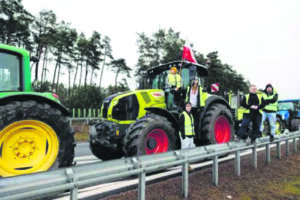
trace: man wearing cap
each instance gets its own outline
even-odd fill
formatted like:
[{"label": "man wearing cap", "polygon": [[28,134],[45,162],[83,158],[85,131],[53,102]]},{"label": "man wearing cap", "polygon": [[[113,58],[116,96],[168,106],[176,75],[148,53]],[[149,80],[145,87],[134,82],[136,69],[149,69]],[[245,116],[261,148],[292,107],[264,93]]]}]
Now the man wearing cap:
[{"label": "man wearing cap", "polygon": [[[177,75],[177,69],[174,65],[172,68],[171,66],[170,73],[168,75],[167,79],[168,85],[169,85],[171,89],[171,93],[174,95],[174,104],[177,106],[179,106],[180,93],[181,81],[181,77],[178,73]],[[168,96],[173,97],[172,95],[170,95]],[[172,102],[171,105],[173,104]],[[170,101],[172,101],[171,99]]]},{"label": "man wearing cap", "polygon": [[263,130],[263,125],[264,121],[268,118],[269,123],[270,127],[270,142],[273,142],[275,133],[276,131],[276,113],[278,109],[278,95],[277,91],[273,88],[272,84],[268,83],[265,88],[263,92],[263,97],[265,100],[267,105],[263,108],[262,119],[262,123],[260,129],[261,133]]}]

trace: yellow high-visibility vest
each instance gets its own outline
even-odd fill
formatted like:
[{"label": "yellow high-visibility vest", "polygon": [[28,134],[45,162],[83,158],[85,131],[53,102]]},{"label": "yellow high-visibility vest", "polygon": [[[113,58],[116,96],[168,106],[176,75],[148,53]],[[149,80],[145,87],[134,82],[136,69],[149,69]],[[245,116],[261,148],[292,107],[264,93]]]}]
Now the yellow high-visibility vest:
[{"label": "yellow high-visibility vest", "polygon": [[167,78],[168,80],[168,82],[170,86],[174,86],[178,88],[181,86],[181,76],[178,74],[173,74],[169,73]]},{"label": "yellow high-visibility vest", "polygon": [[[264,109],[272,111],[277,112],[278,108],[278,98],[277,101],[273,103],[269,104],[267,106],[266,105]],[[273,95],[269,96],[266,95],[268,94],[264,94],[264,96],[263,96],[265,100],[272,99],[273,99],[273,97],[277,94],[274,90]]]},{"label": "yellow high-visibility vest", "polygon": [[[183,111],[180,115],[184,114],[182,115],[184,115],[185,123],[185,135],[187,136],[191,136],[195,135],[194,126],[194,120],[192,115],[188,115],[186,111]],[[180,134],[181,136],[181,133]]]},{"label": "yellow high-visibility vest", "polygon": [[[262,95],[257,94],[259,101],[259,105],[260,105],[262,101],[261,98],[262,100]],[[249,98],[249,94],[248,94],[246,95],[245,96],[246,100],[246,104],[248,104]],[[244,107],[243,113],[250,113],[250,109],[245,109]],[[260,108],[259,112],[262,113],[262,111]]]},{"label": "yellow high-visibility vest", "polygon": [[[205,106],[205,101],[207,98],[208,97],[204,97],[207,95],[204,95],[203,90],[203,89],[200,85],[199,87],[199,91],[198,89],[199,95],[199,100],[198,98],[200,108],[202,105],[202,107]],[[190,93],[189,92],[190,86],[188,86],[187,89],[186,98],[186,102],[190,101],[189,100]]]}]

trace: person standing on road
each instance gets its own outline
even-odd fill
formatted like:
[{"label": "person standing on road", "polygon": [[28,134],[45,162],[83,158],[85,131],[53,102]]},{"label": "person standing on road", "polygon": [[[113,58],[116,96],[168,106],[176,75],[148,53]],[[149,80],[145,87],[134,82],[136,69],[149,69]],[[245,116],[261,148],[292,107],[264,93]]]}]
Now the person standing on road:
[{"label": "person standing on road", "polygon": [[257,94],[257,89],[256,85],[250,85],[249,91],[250,93],[244,96],[242,100],[241,105],[244,109],[242,124],[237,133],[237,138],[245,140],[248,136],[246,132],[251,121],[252,123],[252,133],[250,133],[251,143],[251,144],[255,143],[256,138],[258,138],[260,134],[260,127],[262,119],[262,108],[264,107],[265,103],[265,102],[262,96]]},{"label": "person standing on road", "polygon": [[179,117],[179,126],[181,141],[181,149],[184,149],[191,148],[195,147],[194,140],[195,133],[194,128],[194,121],[193,116],[191,113],[192,104],[189,102],[188,101],[185,105],[185,111],[182,112]]},{"label": "person standing on road", "polygon": [[263,97],[264,98],[267,105],[263,108],[262,119],[262,123],[260,129],[261,133],[263,130],[264,121],[268,118],[270,129],[270,142],[272,142],[274,141],[274,137],[276,130],[276,113],[278,109],[278,94],[277,92],[273,87],[271,83],[267,84],[263,92],[264,92]]},{"label": "person standing on road", "polygon": [[[191,113],[192,104],[189,102],[188,101],[185,105],[185,110],[180,114],[179,119],[179,131],[181,142],[181,149],[185,149],[192,148],[196,147],[194,141],[195,132],[194,129],[194,121],[193,116]],[[189,165],[188,167],[189,171],[192,171],[194,169]]]}]

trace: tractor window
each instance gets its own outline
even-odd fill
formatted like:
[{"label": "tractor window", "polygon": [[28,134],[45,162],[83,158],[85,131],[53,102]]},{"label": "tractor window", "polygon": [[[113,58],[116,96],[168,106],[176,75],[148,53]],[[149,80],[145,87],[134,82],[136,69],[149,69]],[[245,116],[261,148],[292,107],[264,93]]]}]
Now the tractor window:
[{"label": "tractor window", "polygon": [[165,71],[160,74],[158,74],[153,78],[152,83],[152,89],[164,89],[166,85],[166,81],[165,80],[167,79],[168,71]]},{"label": "tractor window", "polygon": [[183,88],[187,88],[188,84],[189,86],[190,80],[190,76],[189,69],[184,68],[183,70],[182,68],[181,75],[182,84]]},{"label": "tractor window", "polygon": [[114,106],[112,112],[112,118],[118,120],[136,120],[136,119],[138,116],[139,108],[139,104],[136,95],[131,95],[122,98],[118,101],[117,105]]},{"label": "tractor window", "polygon": [[278,105],[278,110],[294,110],[294,107],[293,102],[279,102]]},{"label": "tractor window", "polygon": [[0,52],[0,91],[17,91],[19,87],[20,82],[19,78],[20,60],[18,56],[6,53]]}]

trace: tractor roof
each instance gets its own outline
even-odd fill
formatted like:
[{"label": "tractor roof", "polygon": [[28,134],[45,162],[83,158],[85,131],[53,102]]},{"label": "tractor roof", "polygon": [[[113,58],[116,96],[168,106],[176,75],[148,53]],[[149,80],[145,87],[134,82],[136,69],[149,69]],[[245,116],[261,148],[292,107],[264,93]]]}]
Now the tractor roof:
[{"label": "tractor roof", "polygon": [[171,67],[175,66],[179,70],[182,68],[188,68],[191,66],[197,67],[196,68],[196,69],[199,75],[202,76],[206,76],[208,75],[208,71],[207,67],[204,66],[196,63],[193,63],[185,61],[174,61],[169,63],[158,65],[160,66],[149,68],[151,69],[146,70],[146,73],[151,74],[158,74],[162,72],[163,71],[169,70]]},{"label": "tractor roof", "polygon": [[24,55],[29,56],[29,53],[24,49],[8,45],[2,44],[0,44],[0,49],[6,49],[4,50],[10,51],[17,52]]},{"label": "tractor roof", "polygon": [[278,100],[278,102],[300,102],[300,99],[287,99],[285,100]]}]

